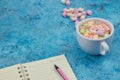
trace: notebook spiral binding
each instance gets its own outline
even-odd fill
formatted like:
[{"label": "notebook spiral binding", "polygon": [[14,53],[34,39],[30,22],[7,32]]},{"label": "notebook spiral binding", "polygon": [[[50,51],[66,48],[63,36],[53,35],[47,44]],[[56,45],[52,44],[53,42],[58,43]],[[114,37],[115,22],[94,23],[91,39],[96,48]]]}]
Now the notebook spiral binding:
[{"label": "notebook spiral binding", "polygon": [[17,67],[18,73],[20,74],[19,78],[20,76],[21,80],[30,80],[27,68],[26,66],[22,66],[22,65],[19,67]]}]

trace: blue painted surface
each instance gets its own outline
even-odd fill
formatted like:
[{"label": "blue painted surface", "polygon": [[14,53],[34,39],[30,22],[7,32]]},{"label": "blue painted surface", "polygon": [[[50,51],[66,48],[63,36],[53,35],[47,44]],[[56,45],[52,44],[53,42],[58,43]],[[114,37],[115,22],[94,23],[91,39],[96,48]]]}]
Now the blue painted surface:
[{"label": "blue painted surface", "polygon": [[[120,13],[120,4],[119,6],[120,0],[114,1],[116,0],[71,0],[71,5],[66,8],[73,7],[75,8],[80,7],[84,7],[86,11],[88,9],[92,9],[94,14],[89,17],[97,17],[104,18],[112,22],[115,28],[115,34],[112,47],[110,53],[105,56],[92,56],[85,53],[81,50],[76,39],[76,37],[74,23],[72,22],[67,18],[63,18],[61,15],[62,11],[66,6],[60,3],[60,0],[8,0],[0,0],[0,68],[2,68],[13,65],[19,63],[29,62],[47,58],[50,57],[62,54],[64,53],[66,56],[74,72],[78,79],[79,80],[120,80]],[[99,11],[99,9],[103,3],[105,3],[103,9],[104,10]]]}]

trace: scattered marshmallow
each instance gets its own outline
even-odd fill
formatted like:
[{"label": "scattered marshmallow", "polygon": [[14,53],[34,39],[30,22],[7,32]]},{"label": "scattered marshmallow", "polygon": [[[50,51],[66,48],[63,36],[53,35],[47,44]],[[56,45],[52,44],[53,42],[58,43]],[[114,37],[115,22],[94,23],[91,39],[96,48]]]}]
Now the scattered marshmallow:
[{"label": "scattered marshmallow", "polygon": [[66,4],[68,7],[70,4],[70,0],[61,0],[62,5],[63,4]]},{"label": "scattered marshmallow", "polygon": [[[91,10],[87,10],[87,12],[84,11],[84,8],[79,7],[79,8],[69,8],[69,9],[65,8],[63,9],[63,13],[62,13],[63,17],[70,17],[71,21],[74,21],[75,22],[75,24],[78,24],[79,20],[82,20],[85,19],[87,15],[92,15],[92,11]],[[66,1],[69,1],[69,0],[66,0]],[[86,14],[88,14],[86,15]],[[105,25],[104,25],[105,26]],[[106,28],[107,29],[107,28]]]},{"label": "scattered marshmallow", "polygon": [[91,10],[87,10],[87,15],[92,15],[92,11]]},{"label": "scattered marshmallow", "polygon": [[61,3],[64,4],[66,3],[66,0],[61,0]]},{"label": "scattered marshmallow", "polygon": [[66,0],[66,5],[69,6],[70,4],[70,0]]}]

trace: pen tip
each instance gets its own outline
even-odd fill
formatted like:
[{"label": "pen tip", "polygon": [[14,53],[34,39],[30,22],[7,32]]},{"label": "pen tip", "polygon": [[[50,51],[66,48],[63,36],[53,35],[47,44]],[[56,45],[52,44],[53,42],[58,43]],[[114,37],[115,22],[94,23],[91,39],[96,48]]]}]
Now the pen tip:
[{"label": "pen tip", "polygon": [[58,66],[54,64],[54,66],[57,70],[59,67]]}]

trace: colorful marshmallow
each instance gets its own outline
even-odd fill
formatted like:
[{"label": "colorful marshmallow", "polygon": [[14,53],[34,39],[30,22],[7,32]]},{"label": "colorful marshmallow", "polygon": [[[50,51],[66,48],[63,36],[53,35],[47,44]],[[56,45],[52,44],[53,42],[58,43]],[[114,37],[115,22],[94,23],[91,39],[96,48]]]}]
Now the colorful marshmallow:
[{"label": "colorful marshmallow", "polygon": [[66,3],[66,0],[61,0],[61,3],[64,4]]},{"label": "colorful marshmallow", "polygon": [[[90,12],[90,11],[89,9],[86,13],[84,10],[84,8],[68,8],[70,9],[64,8],[63,11],[62,15],[64,16],[62,17],[70,17],[71,20],[75,22],[75,24],[78,24],[79,20],[81,20],[85,19],[87,15],[86,14],[90,13],[89,15],[92,15]],[[70,0],[65,0],[68,1]],[[104,26],[105,26],[105,25],[104,24]]]},{"label": "colorful marshmallow", "polygon": [[70,0],[61,0],[62,5],[63,4],[66,4],[68,7],[70,4]]},{"label": "colorful marshmallow", "polygon": [[87,15],[92,15],[92,11],[91,10],[87,10]]},{"label": "colorful marshmallow", "polygon": [[98,21],[87,21],[89,22],[84,22],[86,23],[82,24],[82,26],[80,26],[80,34],[81,34],[86,37],[92,39],[101,39],[106,37],[110,35],[111,34],[111,30],[109,26],[106,24],[102,22]]},{"label": "colorful marshmallow", "polygon": [[69,6],[70,4],[70,0],[66,0],[66,5]]}]

